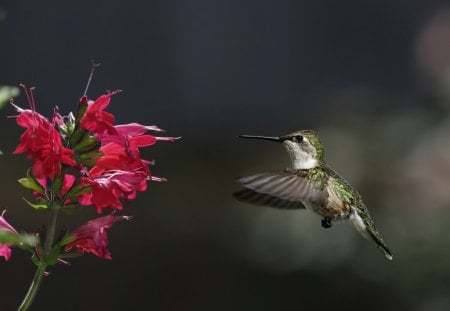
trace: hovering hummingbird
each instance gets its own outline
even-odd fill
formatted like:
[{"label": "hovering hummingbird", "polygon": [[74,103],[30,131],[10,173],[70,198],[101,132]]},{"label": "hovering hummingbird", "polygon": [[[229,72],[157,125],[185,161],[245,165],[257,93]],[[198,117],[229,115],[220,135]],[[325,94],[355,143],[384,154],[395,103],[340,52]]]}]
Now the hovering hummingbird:
[{"label": "hovering hummingbird", "polygon": [[239,182],[247,188],[233,194],[237,199],[244,202],[284,209],[300,209],[305,208],[323,217],[321,223],[323,228],[330,228],[333,222],[341,220],[350,220],[361,234],[366,238],[373,241],[389,260],[393,258],[392,254],[378,232],[371,217],[358,192],[336,172],[323,161],[324,149],[317,134],[310,130],[299,130],[283,136],[277,137],[246,135],[240,135],[241,138],[260,139],[281,142],[291,158],[292,168],[281,171],[270,172],[239,178]]}]

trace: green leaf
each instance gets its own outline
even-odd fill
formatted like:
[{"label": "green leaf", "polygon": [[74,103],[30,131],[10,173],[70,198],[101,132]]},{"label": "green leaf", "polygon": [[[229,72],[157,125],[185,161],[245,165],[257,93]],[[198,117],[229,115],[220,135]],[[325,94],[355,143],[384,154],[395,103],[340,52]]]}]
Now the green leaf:
[{"label": "green leaf", "polygon": [[60,177],[56,177],[58,178],[55,178],[52,184],[52,189],[53,193],[59,195],[61,191],[62,183],[62,178]]},{"label": "green leaf", "polygon": [[82,153],[90,151],[94,149],[98,149],[100,147],[100,143],[91,135],[87,132],[83,137],[81,141],[74,146],[74,151],[77,153]]},{"label": "green leaf", "polygon": [[78,106],[78,110],[76,114],[76,122],[79,123],[84,115],[88,107],[88,102],[87,97],[84,96],[81,100]]},{"label": "green leaf", "polygon": [[26,247],[34,248],[39,242],[39,240],[35,235],[24,233],[20,235],[21,237],[21,244],[17,246],[19,246],[23,248]]},{"label": "green leaf", "polygon": [[49,265],[53,265],[57,263],[60,256],[61,251],[61,247],[58,246],[60,245],[56,245],[52,248],[51,253],[44,257],[44,259],[45,263]]},{"label": "green leaf", "polygon": [[61,247],[66,245],[76,240],[76,237],[75,237],[71,235],[67,235],[57,244]]},{"label": "green leaf", "polygon": [[66,134],[70,137],[73,133],[75,128],[73,123],[69,121],[65,123],[66,127]]},{"label": "green leaf", "polygon": [[25,177],[27,178],[22,178],[17,181],[24,187],[28,189],[34,190],[42,194],[44,194],[45,190],[44,189],[40,184],[36,182],[34,178],[30,177]]},{"label": "green leaf", "polygon": [[91,191],[91,187],[90,186],[86,186],[82,187],[81,184],[76,184],[67,192],[66,196],[71,200],[83,194],[88,193]]},{"label": "green leaf", "polygon": [[20,92],[19,88],[15,87],[7,86],[0,86],[0,108],[2,108],[10,99],[19,95],[21,93]]},{"label": "green leaf", "polygon": [[75,129],[69,139],[69,141],[72,146],[77,144],[87,133],[87,132],[80,128],[76,128],[78,129]]},{"label": "green leaf", "polygon": [[72,256],[66,256],[66,254],[64,254],[64,249],[63,251],[64,246],[76,240],[76,237],[69,235],[65,235],[62,240],[61,240],[53,245],[51,252],[46,256],[44,258],[45,263],[49,265],[53,265],[57,263],[59,258],[68,258]]},{"label": "green leaf", "polygon": [[18,246],[22,248],[33,248],[37,245],[38,241],[37,237],[33,235],[24,233],[25,234],[19,234],[14,232],[2,230],[0,230],[0,243],[3,244],[7,244],[15,246]]},{"label": "green leaf", "polygon": [[20,243],[20,235],[16,233],[10,231],[0,230],[0,244],[11,244],[11,245]]},{"label": "green leaf", "polygon": [[[41,201],[41,203],[32,203],[26,199],[24,198],[22,199],[30,206],[35,209],[47,209],[49,207],[47,202],[44,200]],[[46,203],[43,203],[44,202]]]},{"label": "green leaf", "polygon": [[95,166],[95,159],[102,156],[103,154],[102,152],[98,151],[94,151],[82,155],[77,158],[77,160],[78,162],[84,164],[85,166],[92,167],[94,164]]}]

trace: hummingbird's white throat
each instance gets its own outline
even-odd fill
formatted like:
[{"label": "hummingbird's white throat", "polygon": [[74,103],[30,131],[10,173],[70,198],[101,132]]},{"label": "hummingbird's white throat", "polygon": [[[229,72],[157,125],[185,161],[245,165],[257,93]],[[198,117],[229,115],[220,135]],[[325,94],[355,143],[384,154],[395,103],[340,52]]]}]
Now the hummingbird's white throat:
[{"label": "hummingbird's white throat", "polygon": [[311,145],[311,150],[306,151],[302,149],[298,143],[293,142],[289,140],[283,141],[283,145],[287,151],[290,156],[292,164],[292,169],[310,169],[315,167],[319,165],[315,149]]}]

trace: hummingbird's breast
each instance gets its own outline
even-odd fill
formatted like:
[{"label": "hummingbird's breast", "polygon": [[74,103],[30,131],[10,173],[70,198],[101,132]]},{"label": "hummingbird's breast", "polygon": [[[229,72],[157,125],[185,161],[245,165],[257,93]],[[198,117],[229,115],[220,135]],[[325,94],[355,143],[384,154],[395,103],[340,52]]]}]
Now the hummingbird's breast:
[{"label": "hummingbird's breast", "polygon": [[304,202],[303,205],[309,210],[323,217],[326,217],[335,220],[348,219],[350,216],[351,209],[345,204],[337,204],[333,203],[325,204],[321,204],[313,202]]},{"label": "hummingbird's breast", "polygon": [[336,220],[349,218],[351,213],[351,205],[342,198],[334,185],[334,181],[331,177],[326,188],[328,195],[327,200],[318,202],[303,202],[306,208],[324,217]]}]

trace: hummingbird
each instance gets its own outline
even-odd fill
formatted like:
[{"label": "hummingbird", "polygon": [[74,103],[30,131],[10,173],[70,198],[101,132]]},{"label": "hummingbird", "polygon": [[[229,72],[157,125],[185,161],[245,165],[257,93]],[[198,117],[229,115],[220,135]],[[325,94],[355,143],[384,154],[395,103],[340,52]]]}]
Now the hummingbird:
[{"label": "hummingbird", "polygon": [[240,138],[269,140],[281,143],[290,156],[292,167],[281,171],[268,172],[239,178],[238,180],[246,189],[234,193],[235,198],[242,202],[284,209],[307,209],[321,216],[321,224],[323,228],[331,228],[333,223],[343,220],[351,221],[356,229],[367,239],[373,241],[390,261],[394,257],[388,247],[381,237],[359,193],[342,177],[323,161],[324,149],[318,136],[313,130],[300,130],[278,137],[269,136],[239,135]]}]

